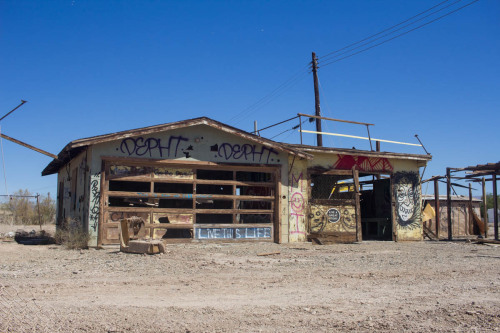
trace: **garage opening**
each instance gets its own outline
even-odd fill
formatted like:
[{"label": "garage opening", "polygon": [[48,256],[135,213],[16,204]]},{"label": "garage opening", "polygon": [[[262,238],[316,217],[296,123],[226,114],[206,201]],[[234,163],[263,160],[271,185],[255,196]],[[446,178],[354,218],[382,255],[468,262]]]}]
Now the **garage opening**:
[{"label": "garage opening", "polygon": [[102,244],[118,243],[118,223],[120,219],[138,216],[145,222],[146,234],[155,239],[164,238],[182,241],[198,239],[202,240],[277,240],[275,224],[277,219],[279,201],[277,197],[279,167],[270,166],[194,165],[154,163],[143,165],[129,164],[125,161],[108,160],[105,165],[105,188],[102,198],[104,204]]}]

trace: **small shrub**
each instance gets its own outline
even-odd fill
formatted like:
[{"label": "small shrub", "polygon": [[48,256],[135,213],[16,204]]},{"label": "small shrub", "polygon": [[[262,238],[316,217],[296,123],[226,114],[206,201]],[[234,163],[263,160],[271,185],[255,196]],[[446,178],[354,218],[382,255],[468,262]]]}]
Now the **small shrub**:
[{"label": "small shrub", "polygon": [[69,249],[87,249],[90,236],[88,232],[81,229],[81,228],[76,221],[67,221],[64,223],[64,227],[60,227],[56,232],[54,237],[56,241],[56,243],[64,246]]}]

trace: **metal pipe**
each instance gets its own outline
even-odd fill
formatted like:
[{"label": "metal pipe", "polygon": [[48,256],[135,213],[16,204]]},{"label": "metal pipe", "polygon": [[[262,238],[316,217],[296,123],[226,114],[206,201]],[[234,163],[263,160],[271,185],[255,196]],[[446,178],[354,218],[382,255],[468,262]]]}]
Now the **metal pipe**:
[{"label": "metal pipe", "polygon": [[373,151],[372,142],[369,129],[369,125],[366,125],[368,135],[369,143],[370,143],[370,147],[371,151]]},{"label": "metal pipe", "polygon": [[28,101],[22,100],[21,99],[21,103],[16,107],[6,114],[1,118],[0,117],[0,121],[2,120],[12,113]]}]

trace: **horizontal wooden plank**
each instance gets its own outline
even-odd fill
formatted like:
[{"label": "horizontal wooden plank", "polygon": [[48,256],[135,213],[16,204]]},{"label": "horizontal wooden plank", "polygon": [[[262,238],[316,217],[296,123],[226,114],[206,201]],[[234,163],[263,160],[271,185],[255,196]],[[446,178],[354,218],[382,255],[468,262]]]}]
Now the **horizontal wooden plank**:
[{"label": "horizontal wooden plank", "polygon": [[111,163],[134,166],[157,166],[177,168],[209,169],[233,171],[242,171],[265,172],[273,172],[280,167],[280,165],[268,164],[254,164],[250,165],[246,164],[230,163],[220,163],[204,161],[184,161],[180,162],[177,160],[140,158],[122,157],[108,156],[103,156],[100,158],[108,163]]},{"label": "horizontal wooden plank", "polygon": [[347,206],[351,205],[354,206],[355,204],[355,200],[353,199],[313,199],[309,201],[312,202],[310,203],[328,206]]},{"label": "horizontal wooden plank", "polygon": [[227,238],[225,239],[193,239],[192,242],[195,243],[199,243],[203,242],[203,243],[207,242],[214,243],[230,243],[239,242],[237,243],[246,242],[250,243],[253,242],[273,242],[273,239],[263,238],[253,238],[255,239],[249,238]]},{"label": "horizontal wooden plank", "polygon": [[246,224],[237,223],[233,224],[194,224],[195,228],[258,228],[269,227],[273,227],[273,223],[268,223],[262,224],[264,223],[258,224]]},{"label": "horizontal wooden plank", "polygon": [[196,209],[196,213],[199,214],[272,214],[275,212],[274,211],[270,209],[268,210],[250,209]]},{"label": "horizontal wooden plank", "polygon": [[323,232],[321,233],[310,233],[307,237],[312,240],[317,239],[320,244],[325,244],[346,243],[352,243],[356,242],[356,232],[352,233],[334,232]]},{"label": "horizontal wooden plank", "polygon": [[271,201],[276,198],[273,196],[262,196],[240,195],[232,195],[210,194],[202,194],[180,193],[162,193],[140,192],[114,191],[108,191],[104,194],[110,197],[150,198],[167,199],[223,199],[230,200],[259,201]]},{"label": "horizontal wooden plank", "polygon": [[150,176],[131,176],[111,175],[107,175],[107,179],[110,181],[120,181],[143,182],[166,183],[193,184],[227,185],[248,186],[268,187],[272,187],[276,186],[276,182],[254,182],[246,181],[224,180],[216,180],[194,179],[175,179],[157,178],[153,178]]},{"label": "horizontal wooden plank", "polygon": [[194,228],[194,224],[184,224],[160,223],[155,223],[151,224],[145,224],[146,227],[149,227],[157,229],[192,229]]},{"label": "horizontal wooden plank", "polygon": [[277,183],[273,182],[256,182],[244,181],[222,180],[204,180],[198,179],[195,181],[193,181],[197,184],[201,184],[222,185],[230,185],[249,186],[268,187],[275,187]]},{"label": "horizontal wooden plank", "polygon": [[312,167],[307,170],[309,174],[314,174],[333,175],[338,175],[349,176],[353,176],[353,174],[352,170],[336,170],[338,169],[330,170],[325,170],[324,168]]},{"label": "horizontal wooden plank", "polygon": [[188,208],[190,209],[170,208],[162,208],[140,207],[114,207],[110,206],[105,209],[109,212],[142,212],[165,213],[190,214],[198,213],[199,214],[272,214],[275,212],[271,209],[267,210],[249,209],[196,209]]}]

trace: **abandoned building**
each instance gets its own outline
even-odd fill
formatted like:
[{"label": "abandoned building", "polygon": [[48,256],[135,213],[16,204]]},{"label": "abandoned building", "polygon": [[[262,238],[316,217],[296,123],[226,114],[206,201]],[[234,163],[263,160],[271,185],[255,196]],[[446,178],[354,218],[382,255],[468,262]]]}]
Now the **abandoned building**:
[{"label": "abandoned building", "polygon": [[80,224],[91,236],[89,246],[119,243],[119,220],[134,216],[144,220],[147,234],[154,239],[168,238],[171,242],[199,240],[298,242],[321,239],[336,242],[352,242],[364,240],[422,240],[420,169],[431,159],[430,155],[410,154],[321,147],[279,143],[232,127],[205,117],[76,140],[68,143],[51,163],[43,170],[42,175],[58,174],[57,219],[59,226],[69,220]]},{"label": "abandoned building", "polygon": [[[452,234],[459,237],[462,236],[476,235],[478,233],[474,229],[473,214],[470,209],[470,204],[476,216],[481,216],[481,200],[476,198],[471,198],[461,195],[454,195],[450,197],[451,201],[451,209],[453,225],[452,226]],[[447,195],[439,195],[439,212],[440,216],[439,221],[439,234],[441,238],[448,238],[447,211]],[[423,195],[423,208],[428,204],[435,208],[435,195]],[[428,221],[427,227],[431,230],[436,231],[436,218],[434,217]]]}]

